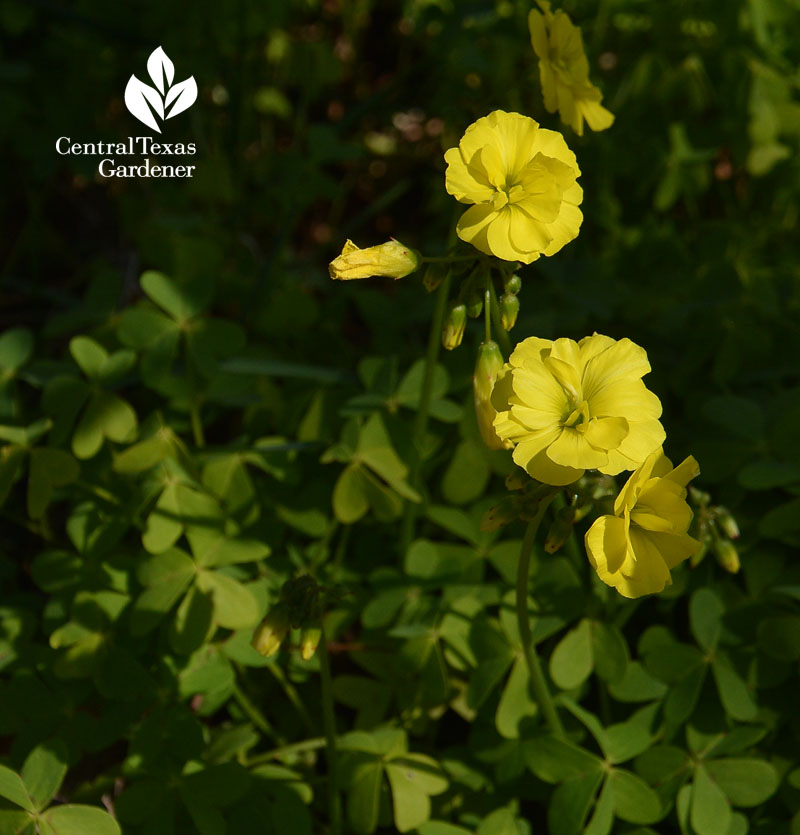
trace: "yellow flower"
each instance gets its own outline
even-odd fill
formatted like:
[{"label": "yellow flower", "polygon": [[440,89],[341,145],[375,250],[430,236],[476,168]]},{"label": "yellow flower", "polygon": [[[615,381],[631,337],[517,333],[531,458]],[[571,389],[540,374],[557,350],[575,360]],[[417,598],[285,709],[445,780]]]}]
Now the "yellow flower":
[{"label": "yellow flower", "polygon": [[589,67],[584,48],[580,29],[573,24],[567,14],[560,10],[552,13],[548,2],[539,0],[544,13],[534,10],[530,11],[528,20],[532,46],[539,59],[539,69],[545,107],[551,113],[558,111],[563,122],[570,125],[578,135],[582,135],[584,119],[593,131],[605,130],[614,122],[614,115],[600,104],[602,97],[601,91],[589,81]]},{"label": "yellow flower", "polygon": [[611,475],[638,467],[649,454],[661,446],[666,435],[660,422],[661,406],[659,399],[645,387],[641,377],[651,371],[646,352],[627,338],[618,341],[606,336],[595,334],[578,342],[564,338],[553,341],[531,337],[517,345],[493,390],[491,403],[497,410],[494,427],[500,439],[514,442],[514,461],[536,479],[544,483],[558,486],[572,483],[583,475],[585,469],[596,469]]},{"label": "yellow flower", "polygon": [[398,279],[406,276],[416,270],[420,263],[419,254],[394,239],[383,244],[361,249],[349,240],[345,244],[341,254],[329,264],[330,278],[345,280],[382,276]]},{"label": "yellow flower", "polygon": [[660,449],[647,457],[642,466],[631,475],[614,503],[614,515],[604,515],[597,519],[586,534],[585,541],[588,557],[600,579],[626,597],[633,598],[662,591],[671,581],[670,570],[699,550],[702,543],[686,534],[693,515],[686,501],[686,484],[700,472],[696,460],[690,455],[675,469]]},{"label": "yellow flower", "polygon": [[552,255],[577,236],[583,216],[578,207],[584,194],[576,181],[580,173],[574,153],[570,151],[560,133],[539,128],[538,122],[519,114],[497,110],[468,127],[458,146],[447,151],[446,190],[460,202],[475,204],[462,215],[457,226],[458,236],[482,252],[510,261],[532,262],[542,255]]},{"label": "yellow flower", "polygon": [[482,439],[488,448],[494,450],[511,448],[512,444],[508,441],[502,441],[497,435],[493,427],[496,412],[491,403],[490,396],[497,377],[503,367],[503,359],[498,345],[493,340],[480,344],[473,381],[474,399],[477,423]]}]

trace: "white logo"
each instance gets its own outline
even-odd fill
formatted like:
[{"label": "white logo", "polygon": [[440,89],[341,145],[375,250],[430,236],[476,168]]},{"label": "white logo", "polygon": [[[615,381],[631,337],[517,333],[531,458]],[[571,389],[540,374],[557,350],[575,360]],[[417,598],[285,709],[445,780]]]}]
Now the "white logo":
[{"label": "white logo", "polygon": [[128,109],[136,118],[155,131],[161,133],[161,129],[155,117],[164,120],[175,116],[189,108],[195,102],[198,92],[194,76],[173,85],[174,65],[160,46],[150,54],[147,63],[147,70],[157,89],[143,83],[134,74],[130,77],[125,90],[124,100]]}]

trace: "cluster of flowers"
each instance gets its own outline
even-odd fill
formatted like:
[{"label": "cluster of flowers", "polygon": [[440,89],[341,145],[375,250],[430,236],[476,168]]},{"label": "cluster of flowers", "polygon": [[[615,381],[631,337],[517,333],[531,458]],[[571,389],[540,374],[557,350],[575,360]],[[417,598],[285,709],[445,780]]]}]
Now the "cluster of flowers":
[{"label": "cluster of flowers", "polygon": [[[628,598],[661,591],[671,582],[670,569],[699,550],[702,544],[687,534],[693,514],[686,501],[688,481],[700,472],[692,456],[675,468],[662,452],[665,433],[660,422],[661,402],[641,381],[650,368],[645,350],[628,340],[595,334],[581,340],[528,338],[519,343],[505,364],[496,343],[488,339],[480,347],[474,385],[476,413],[482,437],[489,448],[513,450],[513,460],[538,482],[555,487],[571,485],[592,469],[608,475],[634,471],[614,502],[613,514],[603,515],[592,524],[585,537],[588,558],[600,578]],[[542,256],[552,256],[578,235],[583,218],[580,208],[583,196],[577,159],[559,132],[541,128],[533,118],[497,109],[468,127],[457,147],[447,150],[446,190],[460,202],[470,205],[457,222],[457,236],[485,255],[509,262],[529,264]],[[615,117],[600,104],[601,92],[591,84],[580,31],[562,11],[551,12],[549,3],[539,0],[540,11],[529,12],[531,41],[538,60],[545,107],[582,135],[584,121],[595,131],[609,127]],[[397,241],[362,250],[349,241],[330,267],[331,278],[347,279],[378,275],[400,278],[416,270],[424,258]]]}]

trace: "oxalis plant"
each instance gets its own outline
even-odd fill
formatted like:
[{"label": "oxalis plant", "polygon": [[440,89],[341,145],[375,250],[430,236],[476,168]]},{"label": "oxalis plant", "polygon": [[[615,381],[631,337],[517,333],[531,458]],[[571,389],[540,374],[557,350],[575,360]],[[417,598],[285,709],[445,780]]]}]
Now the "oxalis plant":
[{"label": "oxalis plant", "polygon": [[[632,252],[612,239],[635,233],[648,260],[689,240],[698,268],[675,277],[677,301],[653,288],[679,260],[623,291],[653,336],[584,323],[598,307],[582,297],[544,332],[555,284],[543,280],[597,230],[580,214],[592,156],[615,121],[591,79],[582,37],[565,12],[541,2],[528,16],[530,41],[514,28],[514,3],[478,20],[455,4],[412,4],[417,25],[445,26],[444,40],[417,41],[438,61],[440,44],[514,59],[483,82],[494,95],[484,112],[441,106],[463,82],[450,69],[432,90],[430,112],[445,113],[440,159],[439,210],[453,212],[452,228],[417,251],[403,243],[427,239],[414,228],[383,244],[358,237],[365,220],[338,227],[349,201],[328,207],[336,242],[329,273],[303,262],[300,225],[322,246],[316,199],[345,190],[327,176],[338,159],[361,175],[348,130],[386,117],[395,90],[336,122],[338,80],[319,56],[332,48],[339,21],[364,35],[367,19],[344,4],[292,4],[287,0],[238,19],[215,7],[213,22],[248,78],[248,51],[275,68],[276,85],[255,96],[265,110],[307,82],[309,98],[275,132],[275,164],[239,156],[238,172],[267,228],[293,244],[264,252],[223,182],[225,212],[206,212],[191,194],[187,214],[154,212],[140,253],[147,267],[135,283],[95,263],[86,296],[45,295],[52,312],[0,333],[0,584],[0,835],[199,835],[417,832],[421,835],[797,835],[800,831],[800,729],[795,710],[800,654],[800,573],[791,558],[798,536],[797,395],[775,375],[797,378],[791,361],[765,362],[766,346],[792,344],[758,247],[769,241],[769,262],[792,264],[788,231],[795,214],[789,185],[752,196],[731,148],[733,182],[758,209],[763,242],[747,240],[748,222],[706,210],[719,196],[697,124],[637,125],[635,99],[616,93],[629,115],[614,129],[671,145],[652,187],[626,192],[618,142],[604,174],[625,199],[669,213],[670,234],[648,232],[651,215],[618,225],[596,254],[597,283]],[[711,51],[714,25],[748,49],[775,41],[770,63],[721,61],[705,81],[725,79],[715,103],[727,124],[750,124],[738,139],[754,153],[748,170],[780,165],[794,134],[791,70],[790,9],[779,1],[713,9],[717,24],[676,15],[675,27]],[[626,3],[599,6],[593,45],[628,31],[619,59],[650,108],[675,99],[652,91],[654,60],[676,46],[659,25],[678,8]],[[733,257],[749,292],[727,291],[733,326],[718,351],[719,321],[670,369],[688,418],[671,411],[657,348],[690,306],[696,323],[723,281],[723,257]],[[194,115],[212,99],[227,130],[234,109],[248,116],[247,82],[230,111],[212,50]],[[368,356],[350,339],[359,320],[398,356]],[[372,73],[373,49],[349,51],[344,34],[335,47],[355,76]],[[43,271],[58,241],[30,233],[10,260],[41,247]],[[400,326],[424,322],[402,345],[380,330],[396,306]],[[522,78],[506,100],[498,83],[526,60],[541,88]],[[670,79],[700,78],[700,58],[672,68]],[[359,135],[361,161],[372,167],[376,137]],[[106,30],[79,39],[109,58]],[[742,74],[753,74],[750,103],[726,93],[742,89]],[[119,204],[138,222],[141,203],[128,191]],[[134,67],[125,60],[114,74],[115,96]],[[607,315],[627,317],[609,284]],[[251,310],[249,284],[270,285]],[[400,71],[417,61],[416,48],[397,59]],[[719,230],[744,240],[729,252]],[[34,47],[21,18],[21,50]],[[603,184],[597,176],[590,196],[600,204]],[[304,53],[291,42],[298,19]]]},{"label": "oxalis plant", "polygon": [[[440,406],[435,395],[440,350],[460,347],[469,318],[484,321],[473,378],[474,420],[484,446],[514,461],[504,480],[509,494],[483,514],[479,531],[493,534],[518,519],[526,525],[520,548],[505,570],[515,574],[514,622],[504,621],[509,647],[479,664],[496,666],[488,681],[500,684],[509,665],[513,668],[498,706],[497,725],[502,735],[519,736],[513,727],[531,694],[530,716],[537,727],[525,743],[524,758],[538,779],[559,785],[549,804],[549,832],[559,835],[609,833],[615,820],[643,826],[662,820],[674,798],[681,829],[707,835],[747,831],[746,820],[730,807],[756,805],[775,791],[778,775],[764,762],[731,757],[761,737],[761,731],[690,740],[696,759],[658,742],[689,714],[702,686],[699,669],[711,661],[723,705],[743,686],[722,652],[717,656],[721,609],[714,593],[698,593],[691,602],[691,627],[707,654],[703,662],[675,658],[673,639],[655,629],[642,646],[648,660],[669,655],[667,678],[689,676],[684,692],[667,701],[666,732],[658,730],[657,706],[644,707],[625,722],[604,726],[576,700],[576,692],[594,668],[600,679],[604,718],[608,725],[608,685],[622,701],[647,701],[662,685],[630,660],[617,626],[599,618],[591,608],[563,638],[550,658],[548,677],[536,646],[560,619],[557,596],[546,613],[530,590],[530,571],[538,538],[546,556],[566,551],[569,562],[553,562],[553,571],[579,571],[620,625],[632,614],[632,601],[661,592],[672,583],[671,571],[687,561],[696,566],[711,547],[725,571],[738,572],[737,525],[729,513],[689,483],[701,473],[693,455],[676,464],[667,456],[661,401],[642,379],[651,371],[645,347],[595,332],[578,340],[527,335],[514,345],[509,336],[516,323],[524,285],[536,279],[523,267],[557,254],[579,235],[583,218],[579,163],[562,134],[521,113],[495,110],[467,127],[458,145],[444,153],[446,192],[468,207],[456,222],[452,244],[443,255],[424,255],[395,239],[362,249],[349,239],[330,265],[331,279],[404,278],[418,272],[435,300],[407,468],[392,451],[390,437],[373,419],[328,453],[327,460],[349,462],[336,484],[332,503],[340,521],[353,525],[372,509],[377,520],[393,520],[392,504],[403,504],[398,550],[406,565],[415,563],[418,513],[426,504],[423,474],[429,416]],[[300,651],[306,659],[320,646],[332,831],[343,831],[338,784],[348,791],[348,824],[355,832],[372,832],[381,821],[385,775],[392,790],[396,828],[440,835],[467,832],[456,825],[428,823],[431,797],[447,790],[446,776],[434,758],[409,753],[403,730],[387,728],[372,734],[353,732],[337,739],[322,615],[333,592],[303,578],[290,582],[255,634],[252,645],[266,657],[276,653],[293,626],[302,629]],[[538,60],[545,107],[580,135],[609,128],[614,120],[591,81],[581,35],[566,14],[543,1],[528,15],[531,41]],[[502,815],[487,818],[477,832],[523,832]],[[750,706],[729,704],[734,718],[753,718]],[[587,731],[594,739],[595,750],[577,743]],[[345,756],[345,776],[340,775],[337,750]],[[637,771],[622,766],[639,755]],[[585,528],[581,547],[575,528]]]}]

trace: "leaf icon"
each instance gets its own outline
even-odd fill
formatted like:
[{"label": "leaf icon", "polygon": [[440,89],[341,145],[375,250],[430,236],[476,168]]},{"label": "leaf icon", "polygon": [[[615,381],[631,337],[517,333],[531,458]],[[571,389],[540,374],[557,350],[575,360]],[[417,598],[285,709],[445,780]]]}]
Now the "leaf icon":
[{"label": "leaf icon", "polygon": [[164,79],[166,76],[166,85],[168,89],[172,83],[174,75],[174,66],[172,62],[163,50],[161,45],[150,54],[147,63],[148,72],[152,80],[158,89],[163,95],[165,91]]},{"label": "leaf icon", "polygon": [[160,118],[164,119],[164,111],[161,97],[156,90],[140,81],[132,74],[127,84],[124,96],[126,106],[133,115],[146,125],[157,132],[161,132],[160,128],[153,115],[150,106]]},{"label": "leaf icon", "polygon": [[[184,81],[176,84],[170,88],[165,98],[165,107],[169,112],[166,113],[166,118],[170,118],[182,112],[187,109],[197,100],[198,90],[196,82],[193,75]],[[173,101],[174,103],[170,110],[170,105]]]}]

